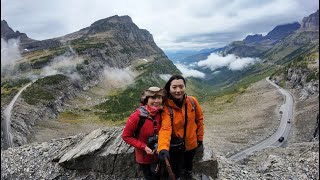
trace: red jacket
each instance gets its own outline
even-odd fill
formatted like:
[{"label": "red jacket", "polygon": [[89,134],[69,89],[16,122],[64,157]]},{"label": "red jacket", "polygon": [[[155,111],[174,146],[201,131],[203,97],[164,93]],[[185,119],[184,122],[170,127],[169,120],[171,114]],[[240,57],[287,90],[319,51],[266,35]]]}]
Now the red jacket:
[{"label": "red jacket", "polygon": [[[135,112],[131,114],[126,124],[122,134],[122,138],[125,142],[136,148],[135,149],[136,161],[141,164],[149,164],[157,160],[157,156],[156,153],[153,155],[148,155],[144,150],[147,144],[148,140],[149,137],[154,135],[154,128],[152,119],[148,118],[145,119],[145,122],[139,132],[138,137],[134,137],[134,133],[138,127],[139,120],[141,115],[140,108],[137,108]],[[160,113],[159,111],[154,119],[157,123],[157,133],[160,129]],[[143,112],[142,115],[143,113],[145,114],[147,112]]]}]

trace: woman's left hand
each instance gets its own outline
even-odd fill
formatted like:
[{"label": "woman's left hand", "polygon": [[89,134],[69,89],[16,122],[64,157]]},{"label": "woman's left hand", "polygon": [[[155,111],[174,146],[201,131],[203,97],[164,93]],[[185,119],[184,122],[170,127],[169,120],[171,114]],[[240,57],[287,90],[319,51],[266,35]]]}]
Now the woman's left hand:
[{"label": "woman's left hand", "polygon": [[151,150],[147,145],[144,150],[145,150],[146,153],[150,155],[154,154],[154,152],[155,151]]}]

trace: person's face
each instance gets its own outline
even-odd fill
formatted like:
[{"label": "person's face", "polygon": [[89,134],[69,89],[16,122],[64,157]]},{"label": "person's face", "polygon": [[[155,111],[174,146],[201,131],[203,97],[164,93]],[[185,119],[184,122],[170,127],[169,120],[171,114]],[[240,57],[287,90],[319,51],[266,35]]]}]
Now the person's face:
[{"label": "person's face", "polygon": [[150,96],[148,99],[147,105],[151,107],[153,106],[154,107],[160,107],[162,104],[162,100],[163,102],[162,96],[158,95],[154,95],[156,96]]},{"label": "person's face", "polygon": [[172,81],[170,85],[170,93],[175,99],[182,100],[183,97],[185,93],[185,85],[183,80],[181,79],[176,79]]}]

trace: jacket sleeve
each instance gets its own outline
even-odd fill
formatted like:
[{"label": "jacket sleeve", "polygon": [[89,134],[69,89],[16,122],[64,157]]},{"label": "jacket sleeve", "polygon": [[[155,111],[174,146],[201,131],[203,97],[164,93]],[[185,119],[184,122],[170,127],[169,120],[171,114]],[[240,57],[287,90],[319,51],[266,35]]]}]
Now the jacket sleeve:
[{"label": "jacket sleeve", "polygon": [[199,141],[203,141],[204,131],[204,118],[202,108],[201,108],[199,103],[197,99],[194,97],[192,97],[195,103],[196,112],[196,116],[197,132],[197,140]]},{"label": "jacket sleeve", "polygon": [[169,110],[168,109],[166,105],[164,108],[164,112],[163,110],[162,115],[161,127],[159,132],[158,141],[158,153],[162,150],[169,150],[170,143],[172,130],[172,126],[170,116]]},{"label": "jacket sleeve", "polygon": [[139,120],[140,118],[139,114],[139,110],[137,110],[132,114],[131,114],[127,121],[124,129],[122,135],[122,139],[128,144],[136,148],[144,150],[144,149],[146,146],[147,145],[143,142],[137,139],[137,137],[134,137],[134,133],[135,131],[138,127]]}]

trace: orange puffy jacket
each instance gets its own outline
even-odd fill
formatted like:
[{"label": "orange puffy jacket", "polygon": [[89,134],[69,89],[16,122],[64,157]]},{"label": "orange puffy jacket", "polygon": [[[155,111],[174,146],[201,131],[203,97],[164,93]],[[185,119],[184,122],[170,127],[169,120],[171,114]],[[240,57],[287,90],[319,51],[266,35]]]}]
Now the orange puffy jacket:
[{"label": "orange puffy jacket", "polygon": [[[195,105],[195,111],[192,107],[192,104],[187,96],[186,96],[183,103],[182,108],[180,108],[174,103],[172,99],[167,99],[165,103],[166,105],[162,114],[162,119],[161,128],[159,132],[158,147],[158,152],[164,149],[169,151],[171,136],[176,137],[183,138],[184,134],[185,110],[185,105],[187,105],[188,120],[186,130],[185,145],[186,151],[192,150],[198,146],[198,141],[203,141],[204,130],[204,126],[203,113],[198,101],[195,97],[189,96],[189,97],[193,98]],[[170,112],[167,106],[171,106],[173,113],[173,126],[170,118]]]}]

